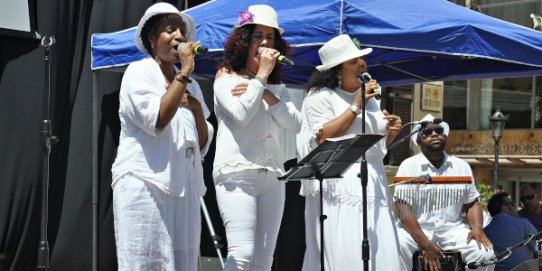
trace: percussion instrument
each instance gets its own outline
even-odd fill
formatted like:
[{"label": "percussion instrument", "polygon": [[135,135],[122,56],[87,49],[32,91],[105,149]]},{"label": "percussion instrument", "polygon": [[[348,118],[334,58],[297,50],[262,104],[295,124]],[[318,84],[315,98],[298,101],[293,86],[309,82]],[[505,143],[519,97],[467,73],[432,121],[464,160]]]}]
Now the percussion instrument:
[{"label": "percussion instrument", "polygon": [[[396,210],[401,219],[411,215],[418,217],[422,214],[431,212],[459,204],[463,204],[466,200],[468,189],[472,184],[473,181],[471,176],[437,176],[428,178],[431,181],[409,177],[394,177],[395,188],[394,199]],[[412,180],[407,183],[400,183],[406,180]]]},{"label": "percussion instrument", "polygon": [[[465,266],[461,258],[461,253],[457,251],[443,251],[444,257],[439,257],[440,262],[442,271],[465,271]],[[424,268],[425,262],[424,264],[423,258],[420,251],[416,251],[413,256],[413,271],[423,271],[430,270]]]}]

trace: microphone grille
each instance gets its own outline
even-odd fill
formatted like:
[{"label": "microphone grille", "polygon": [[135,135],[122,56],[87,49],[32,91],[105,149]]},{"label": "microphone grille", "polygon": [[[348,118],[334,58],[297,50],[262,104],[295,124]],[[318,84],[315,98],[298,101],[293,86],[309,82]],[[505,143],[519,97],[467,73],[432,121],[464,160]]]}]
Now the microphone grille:
[{"label": "microphone grille", "polygon": [[185,42],[181,42],[177,47],[177,51],[180,51],[185,48],[186,44]]},{"label": "microphone grille", "polygon": [[258,50],[258,54],[260,55],[264,52],[265,48],[263,47],[259,47]]},{"label": "microphone grille", "polygon": [[360,75],[363,77],[364,81],[369,81],[373,78],[371,76],[368,72],[364,72]]},{"label": "microphone grille", "polygon": [[435,124],[438,124],[444,121],[440,118],[436,118],[434,119],[433,120],[434,125]]}]

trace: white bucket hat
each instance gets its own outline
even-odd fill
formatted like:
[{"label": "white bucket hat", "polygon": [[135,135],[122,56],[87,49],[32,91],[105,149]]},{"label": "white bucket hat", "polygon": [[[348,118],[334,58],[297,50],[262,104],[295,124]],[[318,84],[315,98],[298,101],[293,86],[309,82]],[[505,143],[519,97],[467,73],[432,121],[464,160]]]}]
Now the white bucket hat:
[{"label": "white bucket hat", "polygon": [[[450,130],[449,126],[446,122],[442,121],[438,123],[438,124],[444,128],[444,132],[443,130],[444,135],[448,136]],[[420,121],[426,121],[429,123],[433,123],[433,122],[435,118],[430,114],[425,115]],[[415,133],[411,135],[411,139],[414,144],[417,145],[418,145],[417,140],[418,135],[420,131],[417,133]],[[420,129],[421,125],[422,124],[418,124],[416,125],[415,125],[412,131],[414,131]]]},{"label": "white bucket hat", "polygon": [[324,71],[336,66],[348,60],[363,56],[368,54],[372,52],[372,48],[368,48],[360,50],[355,44],[352,40],[348,34],[342,34],[330,40],[321,47],[318,51],[319,55],[322,65],[317,66],[316,69],[319,71]]},{"label": "white bucket hat", "polygon": [[152,17],[156,15],[163,14],[170,14],[168,13],[178,14],[184,22],[186,27],[186,32],[184,34],[188,41],[193,41],[195,36],[195,23],[192,17],[186,14],[182,13],[174,6],[168,3],[161,2],[153,5],[148,8],[143,16],[140,20],[137,26],[135,41],[136,41],[136,46],[140,51],[145,53],[150,54],[144,46],[142,40],[141,33],[142,29],[147,21]]},{"label": "white bucket hat", "polygon": [[268,26],[277,29],[282,36],[284,30],[278,26],[278,16],[275,10],[270,6],[262,4],[263,5],[255,5],[249,6],[248,10],[242,11],[239,16],[238,20],[238,24],[234,26],[234,30],[245,25],[252,24],[256,24]]}]

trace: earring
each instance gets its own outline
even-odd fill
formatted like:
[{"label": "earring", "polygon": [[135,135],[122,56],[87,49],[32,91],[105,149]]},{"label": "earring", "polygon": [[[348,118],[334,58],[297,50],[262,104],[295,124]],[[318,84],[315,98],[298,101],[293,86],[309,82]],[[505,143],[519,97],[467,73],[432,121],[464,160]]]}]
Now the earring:
[{"label": "earring", "polygon": [[339,88],[342,88],[342,80],[340,76],[338,79],[338,84]]},{"label": "earring", "polygon": [[154,49],[155,45],[153,42],[151,45],[151,49]]}]

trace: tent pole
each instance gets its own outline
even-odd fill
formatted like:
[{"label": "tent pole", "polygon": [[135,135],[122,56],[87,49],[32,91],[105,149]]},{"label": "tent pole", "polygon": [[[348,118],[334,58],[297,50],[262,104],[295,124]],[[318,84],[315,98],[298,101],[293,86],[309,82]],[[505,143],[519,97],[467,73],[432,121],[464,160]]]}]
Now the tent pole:
[{"label": "tent pole", "polygon": [[91,173],[92,179],[92,271],[98,271],[98,200],[98,103],[97,72],[93,70],[92,75],[92,117],[92,175]]}]

